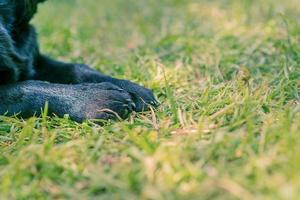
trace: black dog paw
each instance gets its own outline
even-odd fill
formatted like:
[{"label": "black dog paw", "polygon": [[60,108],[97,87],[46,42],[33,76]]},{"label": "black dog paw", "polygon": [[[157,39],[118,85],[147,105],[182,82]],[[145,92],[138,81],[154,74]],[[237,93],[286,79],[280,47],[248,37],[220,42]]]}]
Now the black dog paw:
[{"label": "black dog paw", "polygon": [[159,104],[155,97],[154,96],[153,92],[149,89],[148,89],[130,81],[126,80],[119,80],[116,84],[130,94],[131,97],[136,106],[135,110],[136,112],[140,112],[148,110],[150,106],[155,107],[157,107]]},{"label": "black dog paw", "polygon": [[70,117],[77,121],[82,121],[86,119],[100,119],[102,120],[126,118],[132,111],[136,109],[136,106],[130,95],[125,91],[117,86],[113,84],[104,82],[106,83],[101,83],[81,84],[73,86],[76,96],[76,100],[72,102]]}]

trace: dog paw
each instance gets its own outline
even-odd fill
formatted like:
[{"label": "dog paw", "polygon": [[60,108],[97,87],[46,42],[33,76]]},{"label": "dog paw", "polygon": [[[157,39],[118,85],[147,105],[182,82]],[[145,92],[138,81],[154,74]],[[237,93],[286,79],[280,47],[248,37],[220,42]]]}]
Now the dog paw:
[{"label": "dog paw", "polygon": [[113,84],[104,82],[106,83],[98,83],[84,84],[74,85],[76,96],[77,96],[76,101],[73,101],[71,115],[69,116],[73,119],[77,121],[82,121],[86,119],[99,119],[103,120],[114,119],[123,119],[127,117],[130,113],[136,109],[136,106],[130,94],[123,89]]},{"label": "dog paw", "polygon": [[136,106],[135,110],[136,112],[140,112],[148,110],[150,106],[155,107],[157,107],[159,104],[155,97],[154,96],[153,92],[151,90],[132,82],[127,80],[119,80],[116,84],[130,94],[131,97]]}]

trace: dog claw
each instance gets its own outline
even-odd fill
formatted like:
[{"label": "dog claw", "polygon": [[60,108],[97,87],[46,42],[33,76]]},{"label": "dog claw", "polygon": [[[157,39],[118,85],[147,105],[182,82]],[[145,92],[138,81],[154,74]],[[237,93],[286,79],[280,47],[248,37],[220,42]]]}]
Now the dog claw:
[{"label": "dog claw", "polygon": [[132,109],[135,110],[136,108],[136,104],[132,102],[131,105]]}]

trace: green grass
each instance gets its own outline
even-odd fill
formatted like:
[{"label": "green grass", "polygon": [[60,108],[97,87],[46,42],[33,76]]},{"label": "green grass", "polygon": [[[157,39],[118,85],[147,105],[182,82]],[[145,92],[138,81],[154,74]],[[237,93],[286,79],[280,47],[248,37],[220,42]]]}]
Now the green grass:
[{"label": "green grass", "polygon": [[90,122],[78,124],[68,119],[42,117],[23,120],[15,118],[1,117],[0,128],[0,199],[189,199],[300,199],[300,4],[298,0],[144,0],[76,0],[52,0],[40,7],[40,11],[34,22],[40,35],[41,49],[48,54],[61,60],[87,63],[107,74],[121,78],[127,78],[153,89],[162,104],[155,112],[132,115],[129,119],[121,122],[110,122],[101,127]]}]

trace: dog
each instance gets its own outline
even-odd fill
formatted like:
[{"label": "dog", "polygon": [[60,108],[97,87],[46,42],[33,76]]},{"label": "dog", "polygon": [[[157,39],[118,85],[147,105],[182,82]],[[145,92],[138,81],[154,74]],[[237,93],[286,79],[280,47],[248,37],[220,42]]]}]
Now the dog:
[{"label": "dog", "polygon": [[36,32],[30,21],[34,16],[37,11],[38,4],[47,0],[0,0],[0,115],[5,115],[12,116],[16,114],[23,118],[27,118],[36,115],[40,115],[43,107],[47,101],[49,114],[62,117],[67,113],[72,120],[79,122],[89,119],[97,119],[104,120],[113,119],[117,116],[125,118],[133,111],[140,112],[149,109],[150,106],[157,106],[158,103],[154,96],[152,91],[139,85],[127,80],[123,80],[104,75],[88,66],[83,64],[64,63],[50,58],[40,52]]}]

